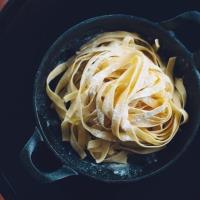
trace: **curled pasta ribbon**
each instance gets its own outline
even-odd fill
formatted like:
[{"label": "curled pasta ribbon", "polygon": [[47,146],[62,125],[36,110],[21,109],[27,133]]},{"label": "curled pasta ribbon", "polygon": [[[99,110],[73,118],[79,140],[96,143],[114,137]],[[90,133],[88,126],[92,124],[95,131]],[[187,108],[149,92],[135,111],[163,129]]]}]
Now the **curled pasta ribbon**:
[{"label": "curled pasta ribbon", "polygon": [[[173,69],[176,58],[170,58],[167,66],[163,63],[156,52],[160,46],[157,38],[155,41],[154,47],[134,33],[119,31],[114,32],[107,32],[97,36],[82,46],[76,54],[65,62],[55,67],[50,73],[47,78],[46,91],[53,104],[53,107],[59,115],[61,122],[61,127],[63,140],[69,141],[71,145],[83,160],[87,155],[87,151],[95,159],[97,163],[104,162],[108,162],[127,163],[127,153],[146,154],[161,150],[171,141],[177,132],[181,123],[185,123],[188,119],[188,115],[184,108],[186,101],[186,93],[182,79],[178,79],[173,76]],[[60,77],[56,85],[51,82],[58,76]]]}]

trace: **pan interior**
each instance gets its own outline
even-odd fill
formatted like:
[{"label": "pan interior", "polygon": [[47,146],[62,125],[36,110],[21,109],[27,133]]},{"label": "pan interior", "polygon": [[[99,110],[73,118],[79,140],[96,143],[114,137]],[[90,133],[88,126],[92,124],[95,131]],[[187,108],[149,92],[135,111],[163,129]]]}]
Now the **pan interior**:
[{"label": "pan interior", "polygon": [[[110,15],[91,19],[77,25],[60,36],[56,42],[51,47],[45,55],[36,75],[34,98],[34,102],[38,125],[40,125],[41,133],[48,144],[65,163],[72,168],[81,173],[101,180],[110,181],[136,180],[154,173],[162,169],[174,160],[186,149],[198,127],[198,122],[200,118],[200,107],[197,107],[198,103],[200,87],[198,75],[185,48],[172,36],[167,32],[159,27],[159,25],[150,22],[144,19],[123,15]],[[45,87],[45,81],[50,71],[58,64],[65,61],[77,51],[81,45],[88,41],[96,35],[103,32],[112,31],[116,31],[121,30],[139,33],[142,37],[152,44],[157,37],[159,39],[161,47],[158,53],[161,55],[162,59],[166,60],[172,56],[176,56],[177,60],[175,68],[175,75],[183,78],[186,88],[188,96],[186,108],[189,114],[189,122],[182,126],[173,140],[166,148],[159,152],[147,155],[130,155],[128,161],[128,165],[122,164],[108,163],[96,164],[94,160],[89,156],[82,161],[69,144],[61,141],[60,121],[54,110],[50,109],[50,102],[46,94]]]}]

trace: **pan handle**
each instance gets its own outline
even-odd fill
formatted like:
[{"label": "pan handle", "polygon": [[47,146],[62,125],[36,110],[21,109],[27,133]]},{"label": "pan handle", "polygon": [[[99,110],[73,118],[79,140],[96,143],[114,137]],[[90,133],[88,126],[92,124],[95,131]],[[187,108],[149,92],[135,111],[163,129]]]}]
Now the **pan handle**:
[{"label": "pan handle", "polygon": [[34,163],[32,159],[32,156],[34,152],[37,148],[39,143],[42,142],[43,142],[43,140],[41,136],[37,127],[36,126],[34,133],[30,139],[28,141],[24,147],[21,151],[20,156],[21,161],[32,177],[43,183],[50,183],[64,178],[70,176],[74,175],[78,175],[78,173],[64,164],[59,168],[52,172],[44,172],[39,169],[38,168]]},{"label": "pan handle", "polygon": [[[200,27],[200,12],[198,11],[187,11],[189,12],[185,12],[171,19],[161,22],[160,25],[169,31],[176,34],[176,33],[179,29],[183,29],[185,26],[187,29],[187,25],[191,25],[191,23],[195,25],[196,29],[198,28],[199,31]],[[200,47],[198,47],[199,49],[198,51],[191,53],[192,56],[194,60],[196,66],[200,71]],[[194,30],[190,30],[193,32],[197,31],[195,29],[194,27]],[[198,40],[197,42],[199,42]]]}]

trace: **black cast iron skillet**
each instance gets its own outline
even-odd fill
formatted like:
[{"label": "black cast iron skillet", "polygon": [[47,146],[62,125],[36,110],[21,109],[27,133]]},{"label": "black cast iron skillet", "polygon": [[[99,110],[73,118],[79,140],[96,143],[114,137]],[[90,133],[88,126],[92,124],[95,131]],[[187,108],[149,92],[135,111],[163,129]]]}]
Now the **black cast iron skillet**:
[{"label": "black cast iron skillet", "polygon": [[[200,66],[200,60],[197,52],[195,53],[190,52],[175,36],[176,32],[181,28],[185,27],[185,32],[194,30],[187,29],[191,23],[200,26],[200,13],[196,11],[191,11],[182,14],[172,19],[159,23],[155,23],[142,18],[121,14],[96,17],[82,22],[68,30],[59,37],[47,52],[43,59],[36,75],[33,98],[36,120],[36,127],[33,135],[22,150],[21,154],[21,158],[25,166],[34,177],[42,182],[52,182],[69,176],[81,174],[91,177],[98,180],[109,182],[122,182],[137,181],[158,173],[174,162],[188,147],[198,130],[200,119],[200,106],[198,106],[200,97],[200,75],[197,68]],[[99,33],[107,31],[115,31],[122,30],[138,33],[151,43],[158,37],[161,46],[159,53],[163,59],[167,59],[171,56],[176,56],[177,60],[175,68],[175,75],[178,77],[183,77],[188,96],[186,108],[190,117],[188,123],[182,126],[172,142],[163,150],[159,152],[143,156],[138,155],[129,156],[128,165],[111,163],[96,164],[89,156],[86,160],[81,160],[68,143],[62,142],[60,131],[60,122],[54,110],[50,109],[50,102],[45,91],[45,82],[48,74],[57,64],[66,60],[76,52],[82,44],[83,44]],[[33,162],[32,157],[33,153],[41,142],[46,144],[49,148],[63,164],[56,171],[50,172],[42,172]]]}]

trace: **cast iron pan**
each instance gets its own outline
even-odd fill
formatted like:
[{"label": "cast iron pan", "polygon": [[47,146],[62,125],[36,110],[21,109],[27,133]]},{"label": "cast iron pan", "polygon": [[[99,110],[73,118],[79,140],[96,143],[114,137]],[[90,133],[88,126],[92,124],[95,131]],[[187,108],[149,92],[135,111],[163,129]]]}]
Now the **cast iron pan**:
[{"label": "cast iron pan", "polygon": [[[95,179],[107,182],[122,182],[137,181],[158,173],[174,162],[188,147],[198,130],[200,119],[200,109],[199,105],[200,93],[200,75],[197,68],[200,64],[198,52],[192,53],[177,39],[175,35],[178,30],[185,27],[184,31],[196,31],[186,29],[191,23],[200,26],[200,13],[196,11],[191,11],[182,14],[172,19],[159,23],[155,23],[145,19],[133,16],[120,14],[114,15],[106,15],[89,19],[78,24],[65,32],[58,38],[45,55],[38,70],[35,80],[35,86],[33,96],[34,107],[36,119],[36,126],[35,131],[21,152],[20,156],[26,168],[35,178],[42,182],[52,182],[69,176],[81,174],[91,177]],[[178,77],[183,77],[188,96],[186,108],[190,117],[188,123],[182,126],[172,142],[163,150],[159,152],[143,156],[139,155],[129,156],[128,165],[111,163],[96,164],[89,156],[86,160],[81,160],[68,143],[62,142],[60,130],[60,122],[54,110],[50,109],[50,102],[45,91],[45,82],[48,74],[57,64],[66,60],[76,52],[82,44],[89,40],[100,32],[122,30],[138,33],[151,43],[158,37],[161,45],[159,52],[163,59],[167,59],[171,56],[176,56],[177,60],[175,68],[175,75]],[[56,170],[52,172],[43,172],[33,163],[32,156],[41,142],[46,144],[49,148],[63,164]]]}]

